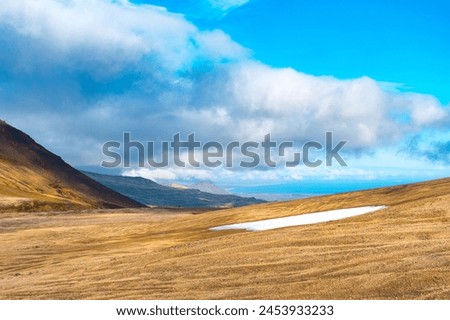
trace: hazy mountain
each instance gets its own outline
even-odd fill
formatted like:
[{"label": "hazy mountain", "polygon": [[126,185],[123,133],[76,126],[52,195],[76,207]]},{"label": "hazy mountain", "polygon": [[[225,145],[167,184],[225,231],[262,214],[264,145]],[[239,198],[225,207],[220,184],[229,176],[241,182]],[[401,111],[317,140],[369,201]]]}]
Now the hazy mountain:
[{"label": "hazy mountain", "polygon": [[28,135],[0,120],[0,211],[36,211],[59,210],[78,208],[102,208],[141,207],[141,204],[118,193],[109,189],[81,173],[69,165],[60,158],[37,143]]},{"label": "hazy mountain", "polygon": [[189,186],[189,188],[194,189],[200,190],[200,191],[214,194],[223,195],[230,195],[231,193],[224,189],[219,187],[210,181],[201,181],[196,183]]},{"label": "hazy mountain", "polygon": [[196,189],[185,189],[177,188],[161,185],[153,181],[139,177],[132,177],[105,175],[96,173],[84,172],[85,174],[106,186],[131,198],[141,203],[151,206],[178,207],[208,207],[212,208],[223,207],[236,207],[266,202],[255,198],[247,198],[234,195],[221,195],[203,192]]}]

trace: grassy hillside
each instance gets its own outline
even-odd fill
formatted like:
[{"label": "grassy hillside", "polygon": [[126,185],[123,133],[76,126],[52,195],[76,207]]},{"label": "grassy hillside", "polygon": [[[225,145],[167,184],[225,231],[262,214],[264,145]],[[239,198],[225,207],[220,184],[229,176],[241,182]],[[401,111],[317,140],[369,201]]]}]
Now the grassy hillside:
[{"label": "grassy hillside", "polygon": [[62,159],[35,142],[31,137],[5,123],[0,121],[0,212],[19,211],[34,211],[65,210],[71,208],[103,208],[138,207],[142,205],[105,187],[76,170],[66,163]]}]

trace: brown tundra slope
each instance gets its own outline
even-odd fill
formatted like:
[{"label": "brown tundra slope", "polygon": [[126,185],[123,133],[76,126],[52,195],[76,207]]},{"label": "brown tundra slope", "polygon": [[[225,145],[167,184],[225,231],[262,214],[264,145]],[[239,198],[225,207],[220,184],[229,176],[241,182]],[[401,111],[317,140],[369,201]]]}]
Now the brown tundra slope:
[{"label": "brown tundra slope", "polygon": [[0,212],[21,211],[38,211],[61,210],[76,208],[108,208],[141,207],[142,205],[128,198],[105,187],[73,168],[60,158],[37,143],[29,136],[4,122],[0,120]]}]

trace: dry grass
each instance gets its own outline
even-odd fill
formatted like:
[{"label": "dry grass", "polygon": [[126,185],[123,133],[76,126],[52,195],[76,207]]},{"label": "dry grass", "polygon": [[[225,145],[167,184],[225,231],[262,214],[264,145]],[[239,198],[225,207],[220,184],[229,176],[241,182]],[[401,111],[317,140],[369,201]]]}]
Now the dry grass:
[{"label": "dry grass", "polygon": [[[440,180],[422,184],[338,195],[195,214],[189,211],[154,209],[127,211],[102,211],[43,214],[31,213],[2,214],[0,221],[0,298],[5,299],[446,299],[450,298],[450,180]],[[365,205],[390,205],[387,209],[339,221],[260,232],[234,231],[212,232],[207,228],[225,224],[292,215],[315,211],[353,207]]]},{"label": "dry grass", "polygon": [[34,141],[30,136],[0,120],[0,212],[29,212],[56,211],[72,209],[127,208],[141,208],[143,205],[105,187],[73,168],[63,160]]}]

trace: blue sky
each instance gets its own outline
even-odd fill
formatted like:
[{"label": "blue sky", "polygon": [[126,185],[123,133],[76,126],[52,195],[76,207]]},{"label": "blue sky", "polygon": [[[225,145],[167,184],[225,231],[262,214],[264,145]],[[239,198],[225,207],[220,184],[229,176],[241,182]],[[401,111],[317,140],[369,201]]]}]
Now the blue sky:
[{"label": "blue sky", "polygon": [[338,190],[353,189],[359,180],[363,186],[409,182],[448,176],[450,159],[449,105],[450,101],[450,41],[449,3],[444,1],[338,1],[324,0],[276,1],[272,0],[132,1],[121,0],[59,1],[4,0],[0,7],[0,117],[30,134],[39,142],[77,167],[97,168],[104,159],[101,148],[106,141],[120,140],[123,132],[131,132],[134,139],[144,142],[168,140],[178,131],[185,136],[193,131],[203,141],[216,140],[224,144],[233,141],[261,140],[268,132],[278,141],[292,141],[298,145],[311,140],[323,140],[325,131],[333,131],[337,140],[348,140],[345,150],[346,167],[286,168],[242,170],[180,168],[120,170],[126,174],[135,174],[165,182],[170,180],[187,181],[206,179],[247,192],[260,191],[263,185],[278,186],[266,189],[290,192],[298,185],[302,191],[312,181],[341,186]]},{"label": "blue sky", "polygon": [[270,0],[260,0],[250,1],[225,15],[215,14],[211,15],[206,5],[200,6],[201,1],[160,1],[133,1],[137,3],[154,3],[184,14],[202,28],[211,29],[219,28],[229,34],[235,41],[252,50],[256,59],[275,67],[291,67],[306,73],[316,75],[332,75],[342,79],[368,76],[376,80],[400,84],[402,90],[433,94],[444,104],[450,103],[450,61],[447,57],[450,50],[450,22],[446,15],[450,10],[450,3],[442,0],[426,1],[364,1],[349,0],[343,1],[317,0],[288,1]]}]

